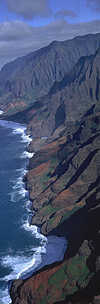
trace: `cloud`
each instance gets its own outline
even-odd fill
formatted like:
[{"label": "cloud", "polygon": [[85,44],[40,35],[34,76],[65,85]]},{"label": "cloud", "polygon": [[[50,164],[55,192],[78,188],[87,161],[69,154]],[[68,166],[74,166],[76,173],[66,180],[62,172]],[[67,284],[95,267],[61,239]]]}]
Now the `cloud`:
[{"label": "cloud", "polygon": [[47,17],[51,15],[51,10],[50,8],[47,0],[15,0],[6,0],[6,3],[8,11],[15,13],[17,16],[21,16],[26,20],[30,20],[34,18],[36,16],[43,17],[43,18]]},{"label": "cloud", "polygon": [[68,10],[64,9],[64,10],[59,11],[53,16],[57,19],[62,19],[66,17],[69,17],[67,16],[74,18],[72,17],[76,17],[76,15],[74,11],[70,10]]},{"label": "cloud", "polygon": [[87,6],[90,6],[92,11],[93,11],[97,13],[98,12],[99,14],[100,10],[100,0],[88,0],[87,2]]},{"label": "cloud", "polygon": [[31,26],[26,23],[19,20],[13,20],[15,21],[8,22],[4,22],[0,24],[0,68],[6,63],[11,61],[20,56],[20,57],[45,46],[55,40],[62,41],[69,39],[71,39],[76,36],[83,35],[90,33],[96,33],[100,31],[100,20],[96,20],[88,22],[80,23],[70,24],[64,20],[57,20],[47,25],[38,27]]}]

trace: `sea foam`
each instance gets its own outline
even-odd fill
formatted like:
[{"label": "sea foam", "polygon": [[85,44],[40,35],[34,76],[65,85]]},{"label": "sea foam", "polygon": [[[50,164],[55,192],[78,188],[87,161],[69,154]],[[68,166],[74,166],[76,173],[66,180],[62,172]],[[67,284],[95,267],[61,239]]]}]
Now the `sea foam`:
[{"label": "sea foam", "polygon": [[25,189],[23,181],[23,176],[26,174],[27,170],[23,167],[19,169],[14,170],[18,173],[19,173],[19,177],[18,177],[14,180],[12,180],[12,192],[9,193],[9,194],[11,197],[11,201],[13,202],[17,202],[22,198],[26,196],[26,193],[28,196],[28,191]]},{"label": "sea foam", "polygon": [[13,255],[13,252],[2,257],[1,264],[3,267],[10,268],[11,270],[10,274],[7,275],[0,280],[7,281],[12,280],[15,278],[19,278],[29,277],[31,271],[33,274],[34,269],[42,262],[41,255],[42,254],[46,252],[46,251],[45,247],[47,242],[47,238],[39,233],[37,227],[35,226],[29,225],[29,223],[27,219],[23,224],[21,228],[32,234],[35,238],[39,238],[40,240],[40,246],[38,247],[31,246],[31,248],[29,248],[29,254],[27,255],[25,255],[25,251],[19,252],[19,254],[15,255]]},{"label": "sea foam", "polygon": [[[65,238],[59,238],[56,236],[52,236],[46,237],[41,234],[39,229],[36,226],[30,225],[30,219],[25,220],[21,218],[20,225],[22,226],[19,228],[23,229],[28,233],[33,235],[36,239],[40,239],[40,244],[38,247],[34,247],[34,245],[30,247],[28,255],[23,252],[18,252],[14,255],[10,250],[8,255],[2,256],[1,263],[3,267],[11,269],[10,274],[4,276],[0,281],[7,282],[16,278],[26,278],[30,276],[35,270],[39,269],[45,265],[50,264],[58,260],[59,261],[63,259],[64,253],[66,249],[67,243]],[[12,181],[12,191],[10,194],[12,202],[18,202],[21,198],[25,198],[24,202],[26,209],[28,211],[29,219],[31,215],[32,217],[32,212],[28,208],[30,204],[29,198],[27,198],[28,193],[26,189],[24,188],[23,177],[27,171],[25,167],[27,162],[25,161],[24,167],[15,170],[18,174],[16,179]],[[27,144],[32,140],[29,136],[25,134],[26,127],[16,123],[4,121],[0,121],[0,125],[4,127],[13,129],[12,134],[21,134],[21,140]],[[2,296],[0,296],[2,300],[2,304],[6,304],[10,303],[10,298],[7,292],[7,289],[2,290]],[[32,157],[33,153],[32,154],[26,151],[24,151],[19,157],[25,159]]]},{"label": "sea foam", "polygon": [[0,290],[0,299],[3,299],[1,300],[0,300],[0,304],[11,304],[12,302],[9,294],[8,293],[8,287],[4,290]]},{"label": "sea foam", "polygon": [[4,113],[2,112],[4,111],[0,110],[0,115]]},{"label": "sea foam", "polygon": [[24,130],[26,129],[26,126],[22,125],[18,123],[12,122],[13,121],[0,120],[0,125],[4,128],[6,128],[10,129],[8,128],[15,130],[19,129]]},{"label": "sea foam", "polygon": [[26,127],[22,126],[20,127],[16,128],[18,127],[14,128],[13,133],[14,134],[21,134],[21,140],[24,142],[28,143],[33,139],[31,138],[30,137],[30,136],[26,134],[25,129],[26,131]]},{"label": "sea foam", "polygon": [[35,153],[31,153],[27,151],[24,151],[21,156],[21,158],[31,158],[34,154]]}]

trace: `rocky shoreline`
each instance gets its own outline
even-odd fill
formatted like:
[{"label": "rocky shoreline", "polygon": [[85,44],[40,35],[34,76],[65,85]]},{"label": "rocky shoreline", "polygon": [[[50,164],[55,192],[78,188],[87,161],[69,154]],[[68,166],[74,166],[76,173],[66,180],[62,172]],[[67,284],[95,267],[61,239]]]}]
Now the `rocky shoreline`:
[{"label": "rocky shoreline", "polygon": [[69,303],[100,304],[100,199],[100,34],[88,35],[77,37],[69,41],[61,42],[54,41],[50,45],[24,57],[24,63],[20,57],[10,64],[3,67],[0,74],[1,84],[0,98],[1,110],[5,112],[0,115],[1,119],[9,120],[27,124],[27,134],[34,138],[28,147],[29,152],[35,153],[29,162],[28,171],[24,178],[26,184],[26,188],[29,192],[31,203],[31,209],[36,211],[35,212],[30,223],[39,227],[42,234],[46,236],[56,235],[59,237],[65,237],[68,241],[68,245],[62,262],[58,262],[44,267],[33,274],[30,278],[23,280],[14,280],[10,292],[12,300],[12,304],[40,304]]},{"label": "rocky shoreline", "polygon": [[79,123],[64,130],[57,136],[43,147],[39,150],[39,145],[35,146],[40,139],[33,140],[28,149],[30,149],[36,152],[29,162],[28,172],[24,178],[26,183],[26,187],[29,191],[30,197],[32,203],[31,208],[35,213],[32,218],[31,224],[36,225],[40,228],[41,233],[47,236],[50,235],[65,236],[68,240],[68,246],[62,262],[58,262],[44,267],[36,272],[29,278],[25,280],[14,280],[10,292],[12,300],[12,304],[28,304],[60,303],[90,303],[96,304],[100,302],[100,280],[98,280],[100,273],[100,248],[99,244],[100,240],[100,177],[100,102],[98,101],[95,106],[90,108],[84,115]]}]

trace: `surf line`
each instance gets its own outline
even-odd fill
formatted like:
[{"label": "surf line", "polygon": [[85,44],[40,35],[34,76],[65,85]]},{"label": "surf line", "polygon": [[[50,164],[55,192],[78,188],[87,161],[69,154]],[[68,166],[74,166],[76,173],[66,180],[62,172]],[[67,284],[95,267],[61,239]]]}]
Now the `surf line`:
[{"label": "surf line", "polygon": [[[18,273],[17,278],[18,279],[20,278],[25,279],[29,277],[36,271],[40,269],[44,266],[50,264],[51,264],[57,261],[61,261],[63,259],[65,251],[66,251],[67,243],[67,241],[65,237],[58,237],[53,235],[51,236],[46,237],[40,233],[40,228],[39,228],[36,226],[30,224],[31,222],[30,218],[27,222],[23,224],[25,230],[29,231],[37,238],[41,239],[43,244],[37,248],[33,256],[33,259],[29,262],[31,263],[27,263],[25,268],[24,268]],[[28,152],[27,156],[31,155],[30,156],[29,158],[33,156],[35,153],[33,154]],[[29,210],[30,210],[31,202],[30,200],[30,202],[28,205]],[[25,155],[25,152],[24,152],[22,157],[26,156]],[[33,215],[32,213],[31,217],[31,219]],[[38,256],[38,260],[37,262],[37,258]]]},{"label": "surf line", "polygon": [[[45,248],[47,240],[47,238],[41,234],[40,233],[38,230],[39,230],[36,226],[30,225],[30,218],[26,220],[22,226],[23,226],[24,230],[26,230],[30,233],[33,234],[34,237],[40,239],[40,246],[37,248],[35,249],[34,247],[34,251],[33,258],[26,263],[25,264],[24,268],[17,274],[17,279],[21,277],[21,278],[25,278],[30,276],[30,270],[32,274],[34,270],[40,263],[41,265],[41,254],[44,254],[46,250]],[[26,128],[20,128],[18,125],[18,128],[13,130],[13,133],[16,134],[21,134],[22,140],[28,144],[32,141],[32,138],[28,137],[30,136],[26,134]],[[31,158],[34,154],[27,151],[24,151],[20,157],[23,158]],[[23,192],[21,186],[21,193],[23,193],[23,195],[25,198],[26,192],[29,198],[29,191],[24,189],[24,182],[22,182],[23,184]],[[26,206],[29,212],[30,210],[31,214],[31,217],[34,215],[30,209],[31,202],[29,199],[27,206]],[[25,170],[24,170],[23,175],[29,171]],[[16,185],[12,188],[15,188],[16,190]],[[19,180],[20,182],[20,177]]]},{"label": "surf line", "polygon": [[[56,236],[50,236],[46,238],[46,237],[39,233],[40,230],[36,226],[30,225],[28,218],[27,221],[23,224],[23,228],[31,233],[37,238],[41,239],[41,241],[40,245],[35,251],[31,260],[27,262],[26,261],[22,270],[17,273],[16,276],[17,279],[21,278],[23,279],[27,277],[30,277],[31,274],[38,269],[39,269],[46,265],[51,264],[56,261],[59,261],[63,259],[64,253],[66,249],[66,239],[62,237],[63,238],[59,238]],[[13,130],[13,134],[21,134],[21,137],[23,141],[27,143],[27,146],[32,139],[26,133],[26,127],[17,123],[9,122],[5,122],[5,126],[7,128],[12,128]],[[24,151],[21,156],[23,158],[28,158],[28,159],[33,156],[33,153],[30,153],[26,151]],[[25,193],[29,191],[23,191],[23,195],[27,195]],[[3,125],[4,123],[2,120],[1,125]],[[25,190],[24,187],[24,182],[23,185],[23,190]],[[28,203],[31,204],[31,203],[32,202]],[[25,170],[23,173],[24,174]],[[12,280],[14,279],[13,277]]]}]

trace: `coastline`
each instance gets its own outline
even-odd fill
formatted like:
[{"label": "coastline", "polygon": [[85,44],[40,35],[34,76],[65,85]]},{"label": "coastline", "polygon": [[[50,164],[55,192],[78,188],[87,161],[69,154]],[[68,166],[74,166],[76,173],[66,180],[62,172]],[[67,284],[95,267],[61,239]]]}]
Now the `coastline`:
[{"label": "coastline", "polygon": [[[42,251],[41,252],[41,263],[39,263],[39,265],[35,267],[32,271],[28,273],[24,276],[22,274],[21,278],[20,276],[18,277],[22,279],[26,278],[25,279],[29,277],[36,271],[41,269],[42,267],[53,264],[54,262],[61,261],[63,260],[65,252],[67,247],[67,242],[68,244],[66,237],[59,237],[55,235],[46,236],[44,235],[40,232],[40,228],[36,225],[35,226],[29,223],[30,227],[36,227],[37,233],[37,234],[39,233],[43,239],[43,241],[46,240],[46,244]],[[33,153],[26,151],[22,153],[24,157],[24,153],[26,154],[29,159],[35,154],[33,151]],[[28,143],[27,148],[28,151],[28,145],[31,143],[32,139],[28,134],[27,136],[27,132],[26,133],[26,137],[30,138],[29,139],[29,143]],[[30,202],[29,205],[31,208],[31,202],[29,194],[28,194]],[[25,128],[24,132],[28,130],[27,129],[27,126],[26,129]],[[29,190],[26,191],[29,193]],[[26,174],[24,174],[23,179],[25,175]],[[29,210],[31,211],[30,207]],[[24,184],[26,183],[24,182],[23,182]],[[28,170],[27,171],[28,173]]]},{"label": "coastline", "polygon": [[[32,268],[34,268],[30,273],[30,271],[26,274],[25,275],[25,279],[27,275],[27,277],[29,277],[36,271],[40,269],[44,266],[50,264],[51,264],[57,261],[61,261],[62,260],[66,249],[65,247],[67,246],[65,237],[64,239],[62,236],[61,239],[55,236],[50,236],[47,238],[46,238],[41,234],[42,237],[46,239],[47,239],[45,246],[42,249],[42,251],[40,247],[39,250],[40,251],[39,254],[41,253],[41,260],[39,264],[37,265],[35,266],[35,263],[37,261],[34,261],[34,265],[35,267]],[[6,124],[6,128],[12,128],[12,125],[17,123],[2,121],[2,125]],[[28,158],[33,154],[26,151],[24,151],[22,157],[25,158],[25,154],[26,154]],[[25,134],[26,130],[26,126],[24,129],[24,135],[23,140],[26,140],[27,135]],[[39,233],[39,230],[36,226],[37,233]],[[12,133],[16,134],[17,132],[16,130]],[[18,132],[21,133],[20,129],[19,128]],[[23,278],[23,275],[21,275],[21,278]],[[17,125],[19,126],[19,122]],[[29,138],[29,142],[31,141]],[[20,278],[19,274],[18,277],[19,278]],[[61,242],[58,241],[62,240],[61,241]],[[23,125],[22,128],[23,130]],[[33,224],[32,227],[33,229]],[[40,254],[39,256],[40,259]],[[25,175],[25,172],[24,173]],[[25,188],[24,189],[25,191]]]},{"label": "coastline", "polygon": [[[38,151],[29,161],[28,172],[23,180],[27,182],[26,189],[30,191],[32,204],[31,210],[35,210],[31,221],[32,225],[30,227],[38,226],[41,230],[42,235],[48,236],[52,235],[65,236],[68,240],[68,246],[63,259],[61,262],[53,262],[46,266],[43,265],[44,261],[39,262],[40,266],[34,269],[29,275],[28,280],[26,277],[13,280],[10,290],[11,299],[14,304],[19,304],[23,301],[27,304],[32,302],[36,304],[45,303],[51,304],[55,301],[67,301],[75,300],[76,295],[79,303],[80,292],[82,289],[82,301],[84,298],[86,289],[88,290],[90,302],[91,298],[91,293],[89,287],[93,285],[93,281],[95,278],[95,268],[93,271],[87,264],[89,260],[97,265],[98,259],[93,260],[94,252],[98,255],[98,243],[100,239],[100,207],[99,203],[100,197],[100,176],[98,176],[98,167],[100,156],[100,128],[98,131],[98,125],[95,133],[91,128],[91,124],[98,116],[98,112],[90,117],[91,113],[87,116],[84,116],[84,120],[87,124],[89,118],[89,126],[84,125],[84,133],[82,133],[81,122],[72,133],[70,138],[67,138],[68,135],[67,130],[57,139]],[[77,143],[76,138],[78,132],[82,138]],[[99,270],[99,264],[97,270],[96,283],[98,280]],[[92,299],[95,295],[95,289],[94,287]],[[42,257],[45,260],[43,251]],[[93,249],[92,245],[95,245]],[[45,280],[45,286],[43,283]],[[50,260],[50,255],[48,259]]]},{"label": "coastline", "polygon": [[29,278],[44,267],[48,267],[53,266],[51,265],[58,262],[62,262],[63,260],[67,245],[67,242],[65,238],[64,237],[60,238],[60,242],[59,239],[59,237],[53,236],[54,235],[47,237],[47,242],[45,247],[44,248],[41,253],[41,261],[38,265],[37,267],[35,263],[34,262],[34,266],[33,270],[32,270],[27,273],[23,275],[23,274],[17,277],[17,279],[20,279],[25,280]]},{"label": "coastline", "polygon": [[64,255],[66,251],[67,245],[67,241],[65,237],[60,237],[60,238],[56,236],[51,235],[51,236],[46,237],[47,239],[46,245],[45,246],[41,253],[41,261],[38,265],[34,267],[35,268],[26,274],[24,276],[23,274],[17,277],[19,278],[16,279],[20,279],[24,280],[28,278],[32,275],[39,270],[41,270],[44,266],[48,267],[53,264],[57,262],[62,262],[64,257]]},{"label": "coastline", "polygon": [[[42,251],[41,252],[41,261],[36,267],[34,262],[33,270],[30,271],[24,275],[18,275],[18,279],[22,279],[23,280],[29,278],[35,272],[48,265],[52,265],[53,263],[63,261],[64,255],[66,251],[68,242],[67,241],[66,237],[62,236],[60,237],[56,235],[45,236],[45,235],[40,232],[40,228],[36,225],[35,226],[30,223],[30,219],[29,218],[29,223],[30,227],[36,227],[37,233],[37,234],[39,233],[43,239],[44,241],[44,238],[46,242],[44,247]],[[25,152],[30,160],[31,158],[35,153],[28,152],[28,147],[32,140],[32,137],[27,146],[27,151],[23,152],[23,156]],[[28,210],[31,211],[31,205],[32,203],[29,195],[29,201]],[[31,137],[28,135],[25,136],[29,138]],[[24,173],[23,177],[23,179],[25,175]],[[29,193],[29,190],[26,191]],[[25,180],[23,183],[25,184]],[[27,131],[27,128],[26,126],[26,130]],[[28,173],[28,168],[27,171]],[[35,210],[34,213],[35,215]],[[26,132],[26,134],[28,133]]]}]

